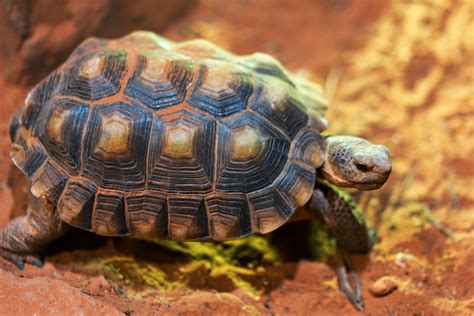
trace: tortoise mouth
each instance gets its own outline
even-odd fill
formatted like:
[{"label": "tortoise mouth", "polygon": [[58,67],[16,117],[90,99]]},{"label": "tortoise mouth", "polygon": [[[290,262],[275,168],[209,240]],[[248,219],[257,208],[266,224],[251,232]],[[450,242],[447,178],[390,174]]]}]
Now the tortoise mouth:
[{"label": "tortoise mouth", "polygon": [[391,168],[386,169],[382,172],[372,171],[367,172],[360,176],[352,179],[346,177],[338,172],[334,172],[333,167],[325,165],[321,169],[321,173],[324,178],[328,181],[338,186],[345,187],[353,188],[364,191],[380,189],[387,180],[391,172]]},{"label": "tortoise mouth", "polygon": [[363,178],[359,180],[355,180],[351,182],[349,180],[348,182],[353,184],[354,187],[360,190],[374,190],[379,188],[383,186],[383,185],[388,179],[391,172],[391,168],[385,168],[380,171],[376,171],[368,172]]},{"label": "tortoise mouth", "polygon": [[384,185],[385,181],[380,181],[382,182],[357,182],[353,183],[353,185],[356,189],[366,191],[370,190],[374,190],[378,189]]}]

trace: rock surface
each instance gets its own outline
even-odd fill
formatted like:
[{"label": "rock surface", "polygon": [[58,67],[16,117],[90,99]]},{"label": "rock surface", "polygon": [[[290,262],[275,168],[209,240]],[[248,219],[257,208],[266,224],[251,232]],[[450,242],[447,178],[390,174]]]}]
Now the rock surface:
[{"label": "rock surface", "polygon": [[99,1],[91,0],[76,1],[72,0],[66,1],[44,0],[32,1],[21,0],[17,1],[4,1],[4,5],[0,5],[0,37],[3,41],[0,45],[0,64],[2,72],[7,80],[14,83],[34,83],[42,78],[67,57],[70,53],[81,41],[90,36],[117,37],[137,29],[145,29],[159,32],[174,19],[193,7],[194,1],[178,0],[171,1],[161,0],[116,1],[106,0]]},{"label": "rock surface", "polygon": [[71,286],[65,282],[48,278],[41,277],[29,279],[18,277],[10,273],[0,269],[0,303],[0,314],[3,315],[122,315],[124,314],[110,304],[103,302],[83,293],[80,289]]}]

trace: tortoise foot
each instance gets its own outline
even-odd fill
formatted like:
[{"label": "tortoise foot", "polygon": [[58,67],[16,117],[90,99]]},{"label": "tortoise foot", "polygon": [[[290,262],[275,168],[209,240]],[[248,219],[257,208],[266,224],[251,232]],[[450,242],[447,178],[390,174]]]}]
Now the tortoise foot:
[{"label": "tortoise foot", "polygon": [[43,267],[44,263],[42,256],[34,254],[16,254],[8,250],[4,249],[0,249],[0,257],[1,257],[12,263],[18,267],[21,271],[24,267],[26,263],[37,266],[38,267]]},{"label": "tortoise foot", "polygon": [[364,311],[364,304],[361,291],[361,285],[360,280],[356,272],[351,268],[350,263],[346,254],[340,249],[336,254],[336,272],[338,280],[338,284],[341,292],[345,294],[353,306],[359,311]]}]

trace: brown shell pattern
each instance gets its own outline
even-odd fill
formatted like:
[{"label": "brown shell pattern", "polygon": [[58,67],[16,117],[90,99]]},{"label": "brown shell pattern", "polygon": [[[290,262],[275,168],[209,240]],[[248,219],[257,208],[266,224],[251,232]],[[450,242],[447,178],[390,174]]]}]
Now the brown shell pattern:
[{"label": "brown shell pattern", "polygon": [[13,160],[31,181],[31,190],[34,195],[47,197],[56,207],[61,218],[69,224],[104,235],[130,235],[145,238],[169,238],[177,240],[227,240],[255,233],[267,233],[281,226],[293,213],[295,209],[308,202],[314,186],[317,169],[322,163],[323,140],[319,133],[325,126],[324,114],[326,102],[319,86],[293,77],[272,57],[259,53],[247,56],[236,56],[200,39],[175,43],[148,32],[136,32],[117,40],[89,39],[79,46],[65,63],[44,80],[30,93],[18,118],[19,126],[12,149]]}]

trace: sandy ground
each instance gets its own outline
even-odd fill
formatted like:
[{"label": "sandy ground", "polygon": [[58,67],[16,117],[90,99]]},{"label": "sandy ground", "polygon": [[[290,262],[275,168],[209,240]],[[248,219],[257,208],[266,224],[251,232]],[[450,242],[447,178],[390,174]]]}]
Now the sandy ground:
[{"label": "sandy ground", "polygon": [[[191,8],[161,28],[162,34],[175,40],[203,37],[239,54],[261,51],[274,55],[290,69],[323,84],[332,103],[328,113],[331,133],[345,133],[362,136],[390,147],[393,160],[393,173],[388,183],[379,191],[354,195],[364,213],[379,232],[379,241],[371,255],[352,258],[362,279],[366,315],[472,315],[474,311],[474,167],[472,160],[474,149],[474,33],[474,4],[470,1],[392,1],[381,7],[381,1],[269,1],[240,0],[231,2],[205,1],[190,4]],[[336,315],[358,314],[338,290],[330,260],[310,260],[302,255],[295,255],[277,264],[265,261],[229,268],[220,274],[206,259],[180,255],[160,247],[136,241],[117,239],[113,241],[74,231],[52,246],[43,269],[28,266],[21,272],[4,260],[0,263],[0,314],[56,314],[60,309],[70,314],[147,314]],[[5,75],[0,84],[2,103],[0,111],[0,193],[2,202],[0,226],[22,211],[26,184],[12,167],[9,159],[8,120],[30,88],[29,84]],[[291,234],[292,227],[280,234],[280,240]],[[381,298],[371,294],[369,289],[378,293],[391,292]],[[51,65],[46,64],[34,71],[41,72]],[[2,64],[14,55],[4,55]]]}]

